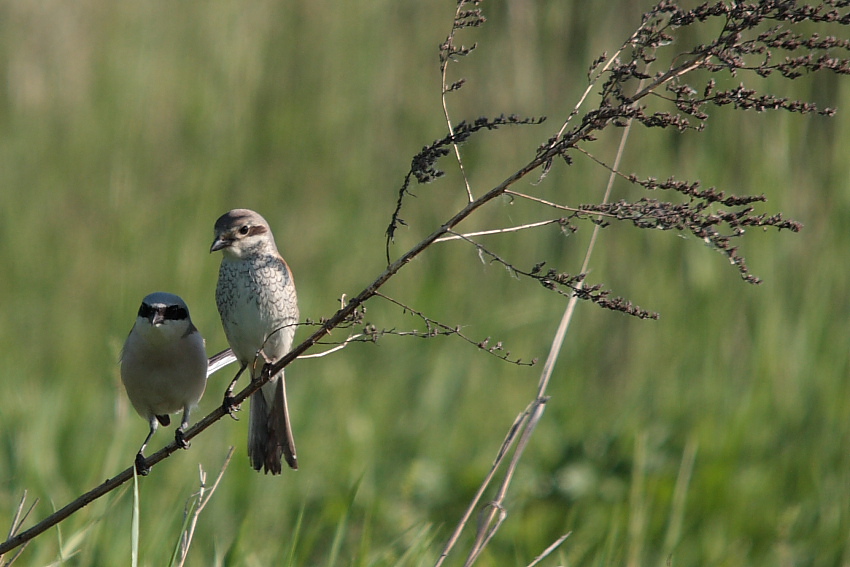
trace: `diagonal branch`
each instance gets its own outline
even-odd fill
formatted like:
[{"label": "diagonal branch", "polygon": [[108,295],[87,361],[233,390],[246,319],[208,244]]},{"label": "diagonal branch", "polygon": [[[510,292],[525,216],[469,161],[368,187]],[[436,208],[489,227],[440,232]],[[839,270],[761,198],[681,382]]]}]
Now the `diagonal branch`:
[{"label": "diagonal branch", "polygon": [[[539,167],[559,150],[551,150],[537,157],[498,185],[474,201],[469,203],[442,225],[391,264],[368,285],[303,341],[275,363],[267,365],[261,378],[251,383],[234,396],[234,404],[240,404],[257,391],[275,375],[329,334],[332,330],[343,323],[364,303],[375,295],[382,286],[405,266],[482,206],[501,195],[509,187]],[[133,478],[133,467],[130,467],[87,492],[32,527],[0,543],[0,555],[18,547],[56,525],[84,507]],[[187,442],[229,414],[219,406],[186,431],[184,437]],[[176,442],[172,442],[148,457],[146,462],[149,467],[154,466],[180,449]]]}]

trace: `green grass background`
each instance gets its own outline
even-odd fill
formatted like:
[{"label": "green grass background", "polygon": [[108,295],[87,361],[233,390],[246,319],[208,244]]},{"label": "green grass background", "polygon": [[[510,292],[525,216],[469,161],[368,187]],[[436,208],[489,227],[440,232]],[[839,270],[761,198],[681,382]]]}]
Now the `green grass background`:
[{"label": "green grass background", "polygon": [[[412,155],[446,131],[441,109],[437,49],[450,29],[455,2],[330,1],[33,2],[0,2],[0,294],[4,297],[0,330],[0,522],[10,519],[23,490],[38,500],[31,523],[130,465],[147,428],[127,403],[118,375],[118,353],[143,295],[156,290],[179,293],[213,353],[226,346],[213,299],[219,259],[208,254],[214,219],[233,206],[257,209],[268,219],[296,278],[303,318],[332,315],[342,294],[355,294],[384,268],[384,232]],[[775,114],[745,115],[715,110],[704,134],[633,131],[622,169],[645,176],[695,178],[728,191],[767,194],[766,211],[782,211],[806,224],[802,234],[754,232],[741,245],[751,269],[766,282],[757,288],[743,283],[723,257],[694,240],[615,225],[602,233],[590,278],[662,316],[658,322],[639,321],[582,304],[572,325],[549,391],[552,397],[506,499],[508,517],[480,565],[526,565],[561,533],[573,533],[546,565],[844,565],[850,562],[850,398],[848,390],[848,294],[850,95],[847,82],[824,77],[772,88],[842,109],[833,120]],[[505,364],[458,340],[387,338],[328,357],[297,362],[287,372],[301,470],[273,478],[251,472],[245,456],[246,421],[223,420],[141,480],[141,565],[166,565],[179,535],[184,504],[198,486],[198,463],[214,475],[232,444],[237,454],[198,526],[187,565],[431,565],[487,470],[512,420],[534,396],[540,369]],[[479,49],[450,70],[468,84],[449,99],[454,121],[504,113],[550,116],[546,124],[480,134],[462,149],[476,195],[516,170],[557,130],[586,86],[586,67],[601,51],[614,52],[650,4],[631,0],[604,3],[517,1],[484,3],[488,24],[458,39]],[[448,242],[432,249],[387,285],[386,293],[479,340],[489,336],[523,359],[544,358],[566,300],[481,260],[469,246]],[[96,502],[30,544],[20,564],[129,565],[132,497],[125,489]],[[461,207],[466,199],[454,162],[447,157],[443,181],[414,188],[393,253],[400,254]],[[549,229],[481,240],[524,268],[544,259],[561,270],[577,272],[591,228],[584,225],[574,237]],[[599,200],[607,174],[581,158],[571,169],[560,163],[539,187],[523,181],[517,189],[570,204]],[[463,230],[505,226],[558,215],[524,203],[502,200],[483,209]],[[421,322],[378,300],[368,303],[367,319],[382,328],[422,328]],[[212,378],[195,418],[217,406],[231,369]],[[689,451],[696,451],[684,501],[674,500],[676,482]],[[611,162],[618,132],[602,138],[594,149]],[[637,190],[620,183],[614,198],[639,198]],[[172,437],[169,429],[153,438],[154,451]]]}]

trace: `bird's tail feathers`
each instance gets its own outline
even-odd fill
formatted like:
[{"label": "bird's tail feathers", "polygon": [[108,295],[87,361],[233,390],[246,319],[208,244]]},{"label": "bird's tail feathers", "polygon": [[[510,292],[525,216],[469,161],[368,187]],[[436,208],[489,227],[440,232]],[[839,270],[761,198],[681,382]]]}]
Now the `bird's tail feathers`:
[{"label": "bird's tail feathers", "polygon": [[286,397],[286,392],[283,374],[273,379],[258,392],[251,396],[249,423],[248,451],[252,466],[257,471],[262,470],[266,473],[278,474],[282,473],[282,458],[293,470],[298,468]]}]

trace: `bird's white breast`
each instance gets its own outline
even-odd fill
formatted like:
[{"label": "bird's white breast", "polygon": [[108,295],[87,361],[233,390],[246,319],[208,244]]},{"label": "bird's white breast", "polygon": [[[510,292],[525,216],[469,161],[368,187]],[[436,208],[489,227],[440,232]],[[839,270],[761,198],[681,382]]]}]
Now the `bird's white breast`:
[{"label": "bird's white breast", "polygon": [[187,405],[197,404],[205,390],[207,361],[203,339],[195,329],[190,330],[189,322],[172,322],[153,327],[145,318],[140,318],[128,336],[123,349],[121,363],[121,377],[134,408],[144,417],[173,413],[181,410]]}]

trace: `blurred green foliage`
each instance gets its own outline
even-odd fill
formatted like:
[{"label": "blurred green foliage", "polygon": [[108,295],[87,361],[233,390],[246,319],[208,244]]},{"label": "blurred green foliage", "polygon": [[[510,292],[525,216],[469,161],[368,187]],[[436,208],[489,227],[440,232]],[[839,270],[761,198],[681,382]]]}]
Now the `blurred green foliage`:
[{"label": "blurred green foliage", "polygon": [[[332,314],[342,294],[355,294],[384,268],[384,230],[412,155],[444,132],[437,49],[450,29],[455,2],[233,2],[31,2],[0,2],[0,172],[0,291],[4,297],[0,330],[0,518],[10,518],[23,491],[39,499],[31,523],[131,464],[147,425],[132,412],[118,380],[118,355],[142,296],[159,289],[184,297],[211,353],[226,347],[213,298],[219,258],[207,254],[215,218],[232,207],[254,208],[269,220],[298,285],[302,316],[315,319]],[[714,110],[705,133],[633,132],[622,170],[648,176],[698,179],[727,191],[768,195],[767,211],[780,211],[806,224],[801,234],[748,234],[741,247],[762,286],[747,286],[721,256],[693,239],[614,226],[603,232],[589,278],[662,315],[658,322],[639,321],[582,304],[550,386],[551,401],[516,475],[505,522],[481,565],[526,565],[561,533],[574,532],[547,565],[675,564],[680,565],[839,565],[850,561],[850,401],[847,348],[850,203],[848,84],[828,76],[765,84],[777,91],[842,109],[834,119]],[[287,371],[301,470],[274,479],[251,472],[244,455],[246,420],[220,422],[141,481],[141,560],[144,565],[165,565],[178,539],[184,503],[198,487],[198,463],[213,476],[231,444],[238,454],[200,521],[187,565],[431,565],[493,460],[510,423],[534,396],[540,367],[507,365],[458,340],[387,338],[324,358],[300,361]],[[452,81],[465,76],[467,85],[448,99],[453,121],[500,113],[550,117],[546,124],[479,134],[461,149],[474,191],[479,194],[521,167],[565,119],[585,87],[588,64],[604,50],[611,54],[637,25],[649,2],[619,0],[592,11],[582,2],[517,1],[484,3],[487,25],[459,36],[478,50],[449,69]],[[388,283],[386,293],[479,340],[489,336],[525,360],[545,355],[566,300],[480,259],[472,248],[456,242],[436,246]],[[118,490],[30,543],[22,564],[120,565],[129,563],[131,494]],[[454,161],[444,159],[445,179],[415,188],[391,253],[398,255],[463,206],[466,197]],[[583,225],[573,237],[551,228],[482,240],[526,268],[539,261],[577,272],[592,227]],[[575,205],[600,199],[607,172],[581,158],[571,168],[559,163],[535,191],[542,197]],[[526,203],[502,200],[464,224],[464,230],[500,227],[557,215]],[[422,322],[377,299],[368,304],[367,319],[381,328],[422,328]],[[232,373],[214,375],[196,417],[215,408]],[[696,451],[684,501],[675,501],[675,486],[689,451]],[[597,156],[611,162],[619,131],[596,144]],[[614,198],[638,198],[635,188],[619,184]],[[170,440],[170,429],[155,436],[151,449]]]}]

